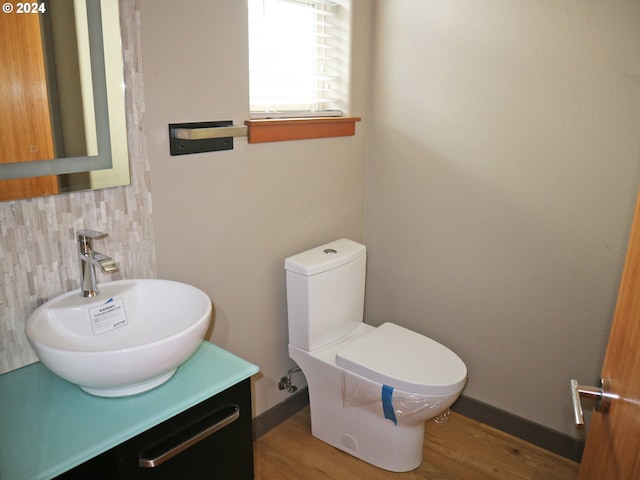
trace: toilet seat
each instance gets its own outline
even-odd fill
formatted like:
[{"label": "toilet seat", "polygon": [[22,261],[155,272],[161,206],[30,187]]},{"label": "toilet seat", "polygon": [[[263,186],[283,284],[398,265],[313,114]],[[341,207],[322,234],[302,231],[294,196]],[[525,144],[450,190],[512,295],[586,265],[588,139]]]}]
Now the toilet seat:
[{"label": "toilet seat", "polygon": [[445,395],[458,394],[466,382],[467,370],[462,360],[450,349],[427,337],[392,323],[385,323],[342,348],[336,354],[336,364],[350,371],[375,382],[408,392],[429,395]]}]

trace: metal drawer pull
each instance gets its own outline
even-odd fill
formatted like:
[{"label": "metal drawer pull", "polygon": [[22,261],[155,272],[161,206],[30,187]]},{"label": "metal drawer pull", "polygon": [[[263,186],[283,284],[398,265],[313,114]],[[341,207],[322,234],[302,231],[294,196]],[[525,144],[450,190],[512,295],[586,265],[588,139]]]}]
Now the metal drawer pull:
[{"label": "metal drawer pull", "polygon": [[141,456],[139,460],[139,466],[143,468],[151,468],[156,467],[192,446],[196,444],[225,427],[238,419],[240,415],[238,406],[234,404],[232,413],[223,419],[182,442],[166,451],[153,458],[146,458]]}]

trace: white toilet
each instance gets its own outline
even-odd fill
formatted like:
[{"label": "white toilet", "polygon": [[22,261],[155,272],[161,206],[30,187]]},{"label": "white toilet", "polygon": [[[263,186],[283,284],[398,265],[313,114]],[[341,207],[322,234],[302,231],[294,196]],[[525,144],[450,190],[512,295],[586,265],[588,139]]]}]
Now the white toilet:
[{"label": "white toilet", "polygon": [[309,388],[312,435],[354,456],[383,469],[399,472],[413,470],[422,463],[425,421],[441,414],[458,398],[466,382],[467,370],[462,360],[452,351],[427,337],[391,323],[386,323],[376,328],[363,323],[366,259],[366,247],[347,239],[341,239],[287,258],[285,262],[287,291],[289,338],[289,354],[305,374]]}]

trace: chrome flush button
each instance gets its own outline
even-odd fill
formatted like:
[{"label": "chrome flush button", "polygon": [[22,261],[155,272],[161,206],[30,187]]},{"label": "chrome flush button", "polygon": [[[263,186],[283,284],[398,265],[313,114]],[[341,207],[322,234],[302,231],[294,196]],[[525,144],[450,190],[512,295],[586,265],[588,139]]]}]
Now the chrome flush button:
[{"label": "chrome flush button", "polygon": [[323,253],[330,255],[337,254],[337,252],[336,250],[331,248],[328,248],[323,250]]}]

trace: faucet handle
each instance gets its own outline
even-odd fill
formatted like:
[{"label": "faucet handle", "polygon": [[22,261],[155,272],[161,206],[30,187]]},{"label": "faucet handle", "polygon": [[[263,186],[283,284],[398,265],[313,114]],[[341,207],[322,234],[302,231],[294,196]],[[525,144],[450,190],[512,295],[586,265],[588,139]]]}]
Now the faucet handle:
[{"label": "faucet handle", "polygon": [[106,233],[90,229],[86,229],[84,230],[79,230],[75,233],[77,233],[77,240],[80,242],[85,242],[89,240],[93,240],[100,239],[108,237],[108,234]]}]

